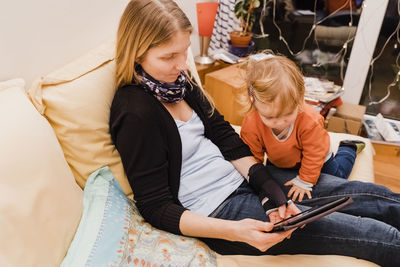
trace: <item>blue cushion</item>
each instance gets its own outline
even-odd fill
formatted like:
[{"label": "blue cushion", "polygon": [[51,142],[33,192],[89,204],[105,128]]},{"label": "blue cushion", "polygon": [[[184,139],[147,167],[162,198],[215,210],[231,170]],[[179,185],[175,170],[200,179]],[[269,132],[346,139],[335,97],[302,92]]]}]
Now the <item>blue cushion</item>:
[{"label": "blue cushion", "polygon": [[127,198],[108,167],[103,167],[90,175],[88,179],[84,190],[83,211],[82,217],[77,231],[66,256],[60,266],[116,266],[120,265],[143,266],[216,266],[216,254],[198,239],[175,235],[161,230],[156,229],[144,221],[132,200]]}]

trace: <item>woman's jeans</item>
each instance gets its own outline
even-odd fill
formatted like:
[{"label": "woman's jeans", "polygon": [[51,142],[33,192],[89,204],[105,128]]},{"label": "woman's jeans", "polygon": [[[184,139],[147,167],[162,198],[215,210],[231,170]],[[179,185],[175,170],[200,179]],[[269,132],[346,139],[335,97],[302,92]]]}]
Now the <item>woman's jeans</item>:
[{"label": "woman's jeans", "polygon": [[351,147],[347,146],[339,146],[337,153],[325,162],[320,172],[343,178],[348,178],[351,172],[357,155],[355,149]]},{"label": "woman's jeans", "polygon": [[[270,248],[264,253],[245,243],[239,242],[232,242],[220,239],[203,239],[212,249],[221,254],[234,254],[255,255],[268,254],[272,255],[283,254],[332,254],[350,256],[371,261],[383,266],[400,266],[400,195],[392,192],[385,187],[373,184],[347,180],[329,175],[322,174],[319,180],[319,186],[312,191],[313,198],[295,204],[303,210],[311,206],[319,205],[343,196],[351,196],[355,202],[340,210],[311,223],[307,224],[304,228],[295,230],[290,238],[283,241]],[[258,197],[249,185],[243,183],[230,197],[213,217],[232,220],[240,220],[246,218],[251,218],[264,221],[269,221],[261,205]],[[296,171],[279,169],[273,166],[267,166],[287,194],[289,187],[283,186],[284,182],[290,180],[297,175]]]}]

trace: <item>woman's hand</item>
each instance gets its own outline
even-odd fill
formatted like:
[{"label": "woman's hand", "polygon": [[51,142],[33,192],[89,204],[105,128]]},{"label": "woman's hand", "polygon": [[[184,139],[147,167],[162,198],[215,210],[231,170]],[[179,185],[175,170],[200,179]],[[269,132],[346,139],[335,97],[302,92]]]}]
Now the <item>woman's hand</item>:
[{"label": "woman's hand", "polygon": [[[272,230],[273,224],[269,222],[265,222],[253,219],[245,219],[238,221],[226,220],[203,216],[187,210],[183,212],[180,223],[181,234],[195,237],[216,238],[232,241],[237,241],[244,242],[262,251],[265,251],[286,238],[290,238],[290,236],[295,229],[283,232],[267,233],[267,232]],[[289,210],[297,208],[293,203],[293,207],[286,208],[287,212],[292,212]]]},{"label": "woman's hand", "polygon": [[304,195],[307,195],[310,200],[312,198],[311,193],[309,190],[305,189],[302,188],[296,185],[295,185],[289,181],[290,182],[285,183],[285,186],[289,186],[292,185],[291,189],[289,191],[287,196],[290,198],[291,196],[293,201],[296,201],[297,197],[299,202],[302,202]]},{"label": "woman's hand", "polygon": [[285,239],[290,237],[294,229],[288,231],[272,233],[266,233],[272,230],[273,224],[268,222],[264,222],[252,219],[243,219],[243,220],[232,222],[236,224],[234,229],[235,229],[231,240],[244,242],[258,249],[263,252]]}]

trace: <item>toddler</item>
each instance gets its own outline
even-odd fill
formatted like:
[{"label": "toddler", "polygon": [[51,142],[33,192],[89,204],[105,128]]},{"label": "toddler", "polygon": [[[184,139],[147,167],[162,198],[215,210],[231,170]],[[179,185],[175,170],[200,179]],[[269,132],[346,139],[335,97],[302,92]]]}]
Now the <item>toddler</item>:
[{"label": "toddler", "polygon": [[299,169],[299,175],[284,185],[291,186],[288,195],[294,202],[297,198],[301,202],[306,194],[310,199],[312,189],[317,183],[321,172],[333,175],[347,179],[352,169],[356,156],[365,146],[364,141],[350,140],[341,141],[336,156],[332,153],[329,134],[324,128],[324,118],[310,106],[304,103],[305,86],[302,74],[294,62],[283,56],[271,56],[259,61],[251,60],[248,63],[246,78],[247,86],[247,105],[250,109],[243,121],[241,131],[241,137],[249,146],[256,159],[260,162],[264,162],[264,154],[267,154],[267,164],[272,164],[281,168],[294,168]]}]

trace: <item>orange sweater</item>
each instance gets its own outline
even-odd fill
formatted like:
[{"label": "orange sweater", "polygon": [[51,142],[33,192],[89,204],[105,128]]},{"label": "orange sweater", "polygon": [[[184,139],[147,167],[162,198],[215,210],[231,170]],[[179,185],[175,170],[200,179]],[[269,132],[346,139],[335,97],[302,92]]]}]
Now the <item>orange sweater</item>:
[{"label": "orange sweater", "polygon": [[242,124],[241,133],[241,137],[249,146],[253,154],[259,162],[263,162],[264,158],[264,153],[266,153],[269,161],[277,167],[286,168],[293,168],[296,164],[301,163],[299,174],[300,179],[313,184],[316,184],[326,156],[330,150],[330,138],[323,126],[324,120],[322,116],[309,105],[305,105],[303,111],[299,113],[295,121],[293,130],[288,138],[284,141],[278,141],[274,136],[271,129],[263,123],[256,110],[252,111],[246,115]]}]

